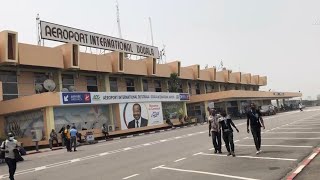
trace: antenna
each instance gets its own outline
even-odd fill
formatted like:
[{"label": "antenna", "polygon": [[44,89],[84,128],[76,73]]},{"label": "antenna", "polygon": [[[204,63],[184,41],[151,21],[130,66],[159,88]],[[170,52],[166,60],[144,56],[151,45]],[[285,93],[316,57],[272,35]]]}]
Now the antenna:
[{"label": "antenna", "polygon": [[50,79],[48,79],[44,81],[44,88],[50,92],[54,91],[56,87],[56,85],[54,81]]},{"label": "antenna", "polygon": [[36,84],[35,87],[36,93],[39,94],[43,91],[43,86],[40,84]]},{"label": "antenna", "polygon": [[167,46],[163,45],[163,48],[160,52],[160,59],[158,60],[158,64],[166,63],[166,56],[165,47]]},{"label": "antenna", "polygon": [[40,31],[40,18],[39,14],[37,14],[36,21],[37,36],[37,45],[41,46],[41,38],[40,35],[41,37],[40,33],[41,29]]},{"label": "antenna", "polygon": [[120,23],[120,18],[119,5],[118,0],[116,0],[116,3],[117,17],[118,31],[119,35],[118,33],[120,39],[121,38],[122,38],[121,28]]},{"label": "antenna", "polygon": [[154,45],[153,34],[152,26],[151,17],[149,17],[149,21],[150,29],[151,36],[152,46]]}]

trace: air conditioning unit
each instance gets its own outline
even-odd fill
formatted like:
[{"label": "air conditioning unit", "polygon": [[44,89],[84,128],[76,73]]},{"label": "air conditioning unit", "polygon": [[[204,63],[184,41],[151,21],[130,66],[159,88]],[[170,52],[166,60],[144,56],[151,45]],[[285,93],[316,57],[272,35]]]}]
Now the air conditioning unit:
[{"label": "air conditioning unit", "polygon": [[114,126],[112,125],[108,125],[108,132],[110,132],[114,131]]}]

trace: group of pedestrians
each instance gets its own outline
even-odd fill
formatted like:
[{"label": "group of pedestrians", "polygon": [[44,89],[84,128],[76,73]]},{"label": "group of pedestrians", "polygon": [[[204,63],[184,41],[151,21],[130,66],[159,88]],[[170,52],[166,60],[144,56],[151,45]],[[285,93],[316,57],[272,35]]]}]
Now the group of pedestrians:
[{"label": "group of pedestrians", "polygon": [[[225,143],[226,148],[228,152],[227,156],[231,156],[235,157],[235,148],[233,134],[233,127],[239,134],[239,130],[233,122],[230,116],[227,115],[226,112],[222,112],[219,114],[214,110],[210,110],[210,113],[208,117],[209,123],[209,138],[211,135],[213,145],[215,150],[214,153],[222,154],[222,149],[221,136]],[[261,127],[265,129],[264,123],[260,111],[256,107],[256,106],[253,102],[250,109],[247,113],[247,132],[250,134],[249,125],[252,133],[257,152],[255,153],[257,154],[261,153]]]}]

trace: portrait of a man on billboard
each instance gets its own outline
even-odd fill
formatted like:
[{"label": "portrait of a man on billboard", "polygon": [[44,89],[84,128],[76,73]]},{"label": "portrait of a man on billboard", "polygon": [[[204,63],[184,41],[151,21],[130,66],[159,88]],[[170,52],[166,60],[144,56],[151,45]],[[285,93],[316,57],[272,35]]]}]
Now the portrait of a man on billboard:
[{"label": "portrait of a man on billboard", "polygon": [[134,104],[132,109],[133,113],[133,117],[134,119],[129,122],[128,125],[128,129],[135,128],[143,127],[148,126],[148,119],[146,119],[142,117],[141,116],[141,105],[137,103],[135,104]]}]

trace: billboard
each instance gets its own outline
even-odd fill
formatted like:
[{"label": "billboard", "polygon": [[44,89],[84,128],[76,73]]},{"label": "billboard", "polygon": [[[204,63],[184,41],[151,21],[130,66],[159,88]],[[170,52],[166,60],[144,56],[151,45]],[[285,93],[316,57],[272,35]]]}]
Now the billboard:
[{"label": "billboard", "polygon": [[158,125],[163,124],[163,118],[161,102],[149,102],[147,103],[123,103],[119,105],[120,110],[121,130],[128,129],[144,127]]},{"label": "billboard", "polygon": [[123,103],[146,102],[174,102],[189,101],[189,94],[183,93],[179,93],[157,92],[82,92],[84,93],[76,92],[62,92],[60,97],[60,101],[62,105],[81,104],[104,104]]},{"label": "billboard", "polygon": [[41,34],[41,38],[44,39],[62,42],[69,43],[73,43],[88,47],[103,49],[107,50],[124,52],[125,53],[137,55],[147,57],[159,58],[159,51],[157,47],[152,46],[134,42],[109,36],[99,34],[82,30],[52,23],[43,21],[41,21],[40,24]]}]

